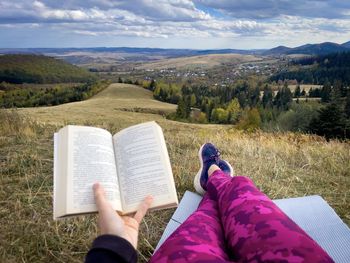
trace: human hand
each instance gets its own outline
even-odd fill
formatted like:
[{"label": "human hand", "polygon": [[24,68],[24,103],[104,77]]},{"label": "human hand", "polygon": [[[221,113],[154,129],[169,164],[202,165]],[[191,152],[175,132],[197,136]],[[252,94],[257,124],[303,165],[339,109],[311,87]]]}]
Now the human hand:
[{"label": "human hand", "polygon": [[93,187],[95,198],[96,205],[99,213],[98,225],[99,225],[101,235],[106,234],[116,235],[125,239],[131,243],[136,250],[137,247],[139,226],[142,220],[150,206],[153,200],[153,196],[147,196],[144,200],[140,205],[139,208],[133,217],[129,216],[120,216],[112,207],[111,203],[106,199],[104,189],[99,183],[95,183]]}]

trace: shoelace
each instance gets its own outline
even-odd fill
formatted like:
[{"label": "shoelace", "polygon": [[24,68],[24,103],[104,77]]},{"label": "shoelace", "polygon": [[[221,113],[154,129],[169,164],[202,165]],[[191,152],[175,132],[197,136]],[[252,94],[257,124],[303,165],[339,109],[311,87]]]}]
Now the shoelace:
[{"label": "shoelace", "polygon": [[216,153],[210,156],[211,161],[212,160],[215,160],[215,163],[218,164],[219,162],[219,157],[221,154],[219,150],[216,150]]}]

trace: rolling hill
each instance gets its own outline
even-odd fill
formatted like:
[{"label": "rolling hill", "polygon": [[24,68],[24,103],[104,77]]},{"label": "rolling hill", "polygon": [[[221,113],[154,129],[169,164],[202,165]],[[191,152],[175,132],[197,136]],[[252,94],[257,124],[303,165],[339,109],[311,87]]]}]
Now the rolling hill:
[{"label": "rolling hill", "polygon": [[154,69],[175,68],[179,69],[200,68],[210,68],[224,64],[230,63],[231,64],[235,64],[244,62],[261,61],[262,59],[256,56],[251,55],[231,54],[211,54],[207,55],[195,56],[176,58],[164,59],[158,61],[146,63],[136,68],[141,69]]},{"label": "rolling hill", "polygon": [[268,50],[264,49],[254,49],[250,50],[234,49],[207,49],[203,50],[191,49],[173,49],[151,48],[119,47],[102,47],[80,48],[0,48],[0,54],[18,54],[45,55],[55,57],[77,65],[88,66],[95,64],[101,64],[105,65],[123,63],[148,62],[156,62],[161,60],[191,57],[196,57],[214,55],[225,55],[235,55],[268,56],[291,55],[297,54],[308,55],[320,55],[345,51],[350,49],[350,41],[341,45],[329,42],[317,44],[308,44],[293,48],[283,46],[279,46]]},{"label": "rolling hill", "polygon": [[263,54],[266,55],[272,55],[285,54],[292,50],[293,49],[285,46],[279,46],[274,48],[273,48],[264,52]]},{"label": "rolling hill", "polygon": [[342,44],[342,46],[350,49],[350,41],[347,42]]},{"label": "rolling hill", "polygon": [[0,56],[0,82],[17,83],[15,84],[24,83],[57,83],[80,82],[84,82],[95,79],[95,76],[83,69],[58,59],[41,55],[29,55],[18,54],[14,55],[6,55]]},{"label": "rolling hill", "polygon": [[98,120],[102,122],[109,122],[118,123],[122,125],[131,125],[132,123],[144,121],[154,118],[159,121],[165,118],[161,115],[177,110],[175,105],[154,100],[152,92],[137,86],[126,84],[113,84],[90,99],[84,101],[69,103],[51,107],[24,108],[18,109],[19,112],[36,118],[48,123],[60,123],[70,121],[78,122],[82,120],[89,122]]},{"label": "rolling hill", "polygon": [[323,55],[333,53],[349,51],[349,42],[341,45],[336,43],[328,42],[323,42],[325,43],[315,44],[308,44],[300,46],[293,48],[282,46],[277,47],[264,52],[263,54],[266,55],[289,55],[294,54],[315,55]]}]

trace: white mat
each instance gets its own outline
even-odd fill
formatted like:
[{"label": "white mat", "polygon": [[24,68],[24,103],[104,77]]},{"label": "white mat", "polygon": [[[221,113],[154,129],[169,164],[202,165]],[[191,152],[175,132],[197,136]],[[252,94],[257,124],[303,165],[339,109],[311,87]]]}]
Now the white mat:
[{"label": "white mat", "polygon": [[[335,262],[344,263],[350,263],[350,230],[347,225],[345,225],[335,212],[322,197],[316,195],[312,196],[274,200],[278,207],[282,210],[307,233],[332,257]],[[155,250],[157,250],[166,239],[195,211],[202,197],[189,191],[186,191],[178,207],[169,222]]]}]

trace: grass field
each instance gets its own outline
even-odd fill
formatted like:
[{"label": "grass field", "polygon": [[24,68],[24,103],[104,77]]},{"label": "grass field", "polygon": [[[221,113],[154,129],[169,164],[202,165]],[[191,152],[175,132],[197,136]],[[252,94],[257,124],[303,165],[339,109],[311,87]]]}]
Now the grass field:
[{"label": "grass field", "polygon": [[[322,85],[317,85],[305,84],[301,84],[299,85],[302,92],[304,89],[307,94],[310,90],[310,89],[314,89],[318,88],[321,89],[322,87]],[[297,85],[288,85],[288,88],[292,91],[290,92],[294,92],[297,87]],[[280,86],[274,86],[271,88],[277,92],[279,87]]]},{"label": "grass field", "polygon": [[[103,124],[108,123],[118,124],[121,127],[125,127],[131,124],[149,120],[161,120],[165,118],[158,114],[151,114],[154,112],[162,112],[165,114],[176,110],[176,105],[161,102],[154,100],[151,92],[137,86],[125,84],[113,84],[105,90],[88,100],[79,102],[64,104],[51,107],[29,108],[19,109],[19,112],[35,118],[41,122],[58,124],[67,123],[83,123],[87,124],[91,122]],[[145,113],[141,114],[137,113],[141,108]],[[137,109],[134,113],[132,109]],[[127,109],[128,113],[124,113]]]},{"label": "grass field", "polygon": [[[290,133],[266,133],[258,132],[249,134],[236,130],[231,126],[186,124],[167,120],[161,115],[148,113],[155,109],[166,112],[175,110],[174,105],[154,101],[150,92],[135,86],[120,84],[113,84],[98,95],[86,101],[51,107],[20,109],[16,111],[0,110],[0,262],[81,262],[97,234],[96,219],[94,215],[85,216],[58,222],[52,221],[52,189],[53,147],[52,136],[55,131],[69,123],[92,125],[106,128],[114,133],[130,125],[144,121],[156,120],[163,128],[171,161],[179,199],[187,189],[193,191],[192,180],[199,167],[197,160],[197,151],[201,144],[208,141],[215,143],[222,150],[222,156],[234,165],[237,174],[247,175],[253,179],[258,187],[273,199],[317,194],[322,196],[336,211],[346,223],[350,225],[350,144],[336,141],[326,142],[323,138]],[[139,241],[139,260],[144,263],[151,255],[174,209],[150,212],[143,221]],[[139,108],[146,109],[146,113],[132,111]]]},{"label": "grass field", "polygon": [[262,60],[262,59],[252,55],[230,54],[209,54],[211,55],[196,56],[175,58],[165,59],[159,61],[146,63],[136,68],[141,69],[159,69],[172,68],[183,69],[204,68],[210,68],[224,64],[230,63],[231,64],[236,64],[246,62],[258,61]]}]

